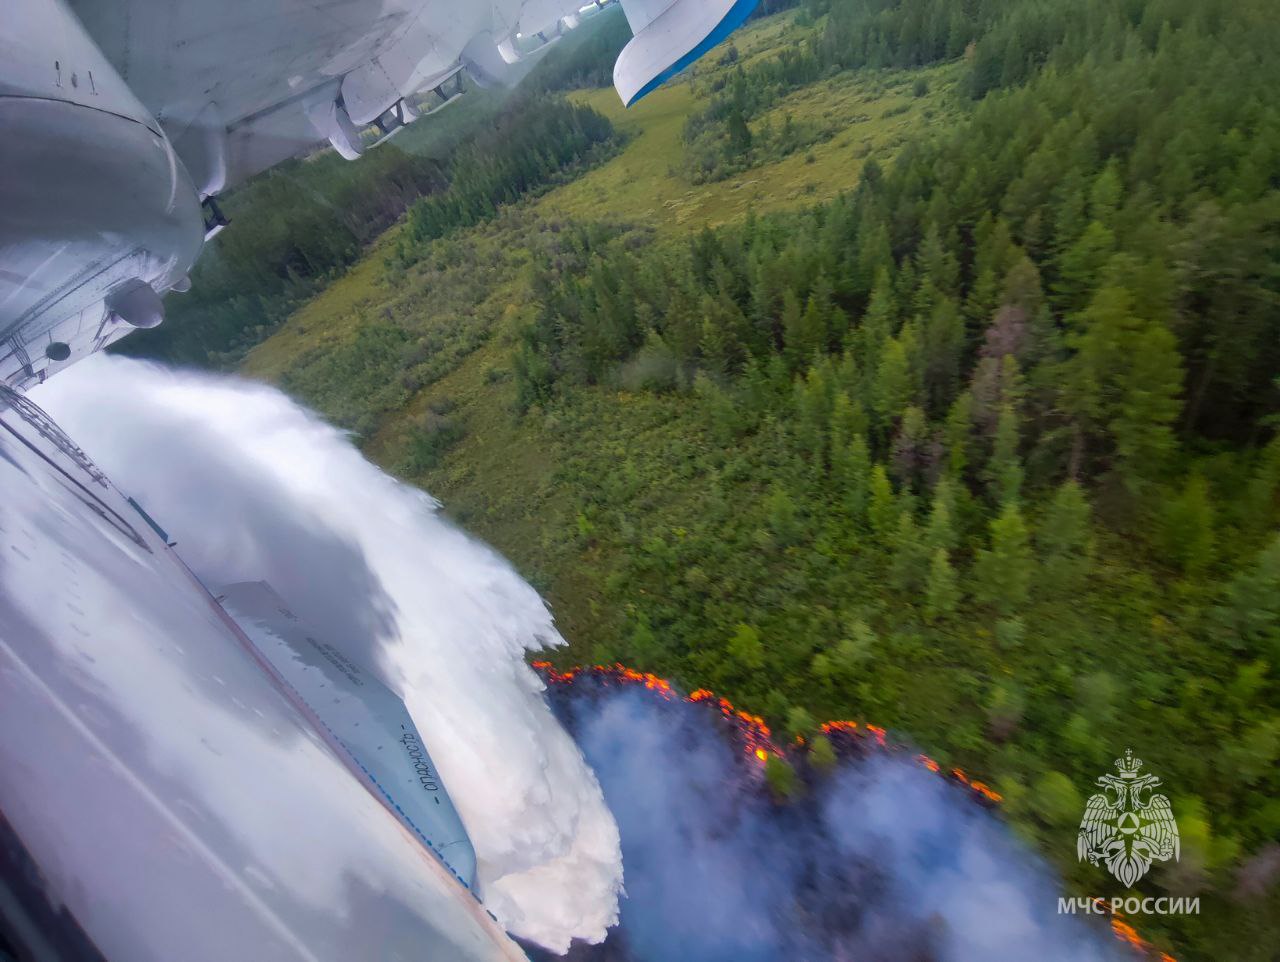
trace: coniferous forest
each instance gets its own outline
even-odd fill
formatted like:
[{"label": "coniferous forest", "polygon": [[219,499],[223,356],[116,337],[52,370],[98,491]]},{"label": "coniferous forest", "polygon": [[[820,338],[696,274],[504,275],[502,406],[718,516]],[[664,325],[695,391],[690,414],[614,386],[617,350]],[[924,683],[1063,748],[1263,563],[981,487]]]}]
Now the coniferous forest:
[{"label": "coniferous forest", "polygon": [[[1064,873],[1071,894],[1119,894],[1074,860],[1074,832],[1095,779],[1131,746],[1162,776],[1179,821],[1183,856],[1150,876],[1159,891],[1203,897],[1201,916],[1143,920],[1184,959],[1274,959],[1280,940],[1280,194],[1280,13],[1265,0],[809,0],[758,21],[665,95],[688,97],[669,157],[642,156],[645,127],[610,123],[577,88],[603,86],[624,33],[614,22],[529,77],[529,97],[451,143],[448,155],[388,154],[367,168],[367,193],[339,184],[315,219],[245,231],[254,263],[240,263],[230,229],[191,314],[135,349],[186,362],[225,365],[283,324],[245,363],[353,430],[370,455],[441,496],[462,523],[504,549],[551,599],[572,645],[563,660],[620,661],[724,694],[806,740],[823,718],[870,719],[996,785],[1008,819]],[[305,325],[332,324],[318,343],[282,319],[407,210],[372,258],[379,279],[326,323],[322,297]],[[656,164],[687,193],[650,213],[605,190],[576,197],[616,164]],[[671,219],[683,199],[727,182],[771,200],[700,224]],[[287,173],[248,187],[244,204],[278,223]],[[823,184],[773,202],[783,169]],[[849,90],[858,101],[846,114],[804,106]],[[261,314],[224,291],[237,284],[277,311]],[[856,131],[892,124],[888,149]]]}]

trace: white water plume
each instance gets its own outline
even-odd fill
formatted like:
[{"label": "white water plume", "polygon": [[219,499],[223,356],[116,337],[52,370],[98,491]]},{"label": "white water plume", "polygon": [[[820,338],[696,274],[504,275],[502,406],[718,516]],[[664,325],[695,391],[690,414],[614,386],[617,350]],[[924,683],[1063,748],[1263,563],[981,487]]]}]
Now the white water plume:
[{"label": "white water plume", "polygon": [[573,937],[598,942],[616,918],[622,871],[618,832],[593,772],[542,701],[540,681],[524,662],[525,651],[563,643],[543,602],[501,557],[442,520],[431,498],[395,481],[364,460],[344,436],[273,389],[242,380],[176,371],[128,359],[96,356],[70,369],[32,394],[127,494],[136,498],[178,542],[177,551],[208,586],[255,580],[268,580],[304,620],[325,630],[330,641],[380,675],[407,703],[467,827],[477,852],[479,888],[486,905],[511,932],[561,952]]}]

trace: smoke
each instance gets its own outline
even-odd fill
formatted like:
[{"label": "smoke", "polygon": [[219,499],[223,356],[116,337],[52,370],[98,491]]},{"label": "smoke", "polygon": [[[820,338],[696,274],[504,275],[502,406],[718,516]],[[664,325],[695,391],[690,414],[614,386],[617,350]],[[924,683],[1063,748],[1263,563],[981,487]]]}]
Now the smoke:
[{"label": "smoke", "polygon": [[574,962],[781,962],[892,960],[896,962],[1026,962],[1092,962],[1128,958],[1105,927],[1057,914],[1058,887],[1052,874],[962,788],[904,757],[877,750],[845,755],[832,774],[809,773],[799,799],[778,805],[763,784],[761,766],[735,740],[713,707],[589,680],[551,689],[553,701],[595,770],[620,828],[627,880],[619,927],[604,946],[576,949]]},{"label": "smoke", "polygon": [[440,519],[434,500],[396,482],[365,461],[343,436],[272,389],[240,380],[175,372],[141,362],[101,356],[81,362],[33,394],[125,493],[135,497],[177,542],[183,559],[209,587],[247,580],[268,580],[305,621],[325,627],[331,641],[376,673],[403,698],[448,786],[477,850],[479,888],[487,906],[512,933],[562,952],[572,937],[597,942],[616,919],[621,873],[618,833],[592,772],[543,701],[541,680],[525,665],[524,652],[563,643],[542,600],[499,556]]}]

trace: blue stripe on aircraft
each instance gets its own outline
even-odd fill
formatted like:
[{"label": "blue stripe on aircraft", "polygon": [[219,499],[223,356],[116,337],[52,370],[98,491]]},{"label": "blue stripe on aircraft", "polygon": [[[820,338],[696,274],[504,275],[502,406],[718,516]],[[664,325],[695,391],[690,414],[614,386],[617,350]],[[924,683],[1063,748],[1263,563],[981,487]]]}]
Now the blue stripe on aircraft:
[{"label": "blue stripe on aircraft", "polygon": [[717,25],[700,43],[670,66],[656,76],[638,92],[625,106],[629,107],[700,58],[711,49],[717,45],[742,24],[758,5],[759,0],[738,0]]}]

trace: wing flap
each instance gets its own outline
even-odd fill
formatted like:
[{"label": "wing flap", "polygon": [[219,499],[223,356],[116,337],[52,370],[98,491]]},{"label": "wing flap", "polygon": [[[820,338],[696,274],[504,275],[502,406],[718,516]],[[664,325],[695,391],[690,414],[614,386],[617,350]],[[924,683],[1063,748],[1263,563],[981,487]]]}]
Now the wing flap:
[{"label": "wing flap", "polygon": [[391,808],[470,890],[475,888],[475,855],[468,835],[421,737],[400,698],[333,644],[319,636],[286,607],[282,599],[265,582],[244,582],[222,588],[218,600],[265,658],[346,749]]}]

